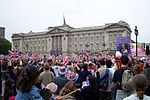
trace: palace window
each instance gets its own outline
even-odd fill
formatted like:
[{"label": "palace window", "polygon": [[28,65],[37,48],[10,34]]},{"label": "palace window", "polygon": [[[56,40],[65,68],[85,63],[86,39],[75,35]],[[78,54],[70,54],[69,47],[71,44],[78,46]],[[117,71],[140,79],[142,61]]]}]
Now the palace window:
[{"label": "palace window", "polygon": [[91,49],[92,51],[94,46],[92,42],[91,44]]},{"label": "palace window", "polygon": [[110,42],[109,45],[109,47],[112,47],[112,42]]},{"label": "palace window", "polygon": [[85,37],[85,41],[88,41],[88,37]]},{"label": "palace window", "polygon": [[72,46],[73,45],[69,44],[69,49],[72,50]]},{"label": "palace window", "polygon": [[75,36],[75,42],[77,42],[77,38]]},{"label": "palace window", "polygon": [[79,46],[80,50],[84,49],[82,47],[82,44],[80,44],[80,48]]},{"label": "palace window", "polygon": [[43,52],[45,48],[43,47],[45,46],[42,46],[42,50]]},{"label": "palace window", "polygon": [[100,46],[99,43],[96,44],[96,48],[98,51]]},{"label": "palace window", "polygon": [[102,40],[105,41],[105,36],[102,36]]},{"label": "palace window", "polygon": [[94,39],[94,37],[91,37],[91,41],[95,40]]},{"label": "palace window", "polygon": [[81,42],[82,41],[82,37],[80,37],[79,41]]},{"label": "palace window", "polygon": [[30,47],[30,51],[32,52],[32,47]]},{"label": "palace window", "polygon": [[112,39],[112,35],[109,35],[109,41],[112,41],[113,37]]},{"label": "palace window", "polygon": [[34,47],[34,51],[36,52],[36,47]]}]

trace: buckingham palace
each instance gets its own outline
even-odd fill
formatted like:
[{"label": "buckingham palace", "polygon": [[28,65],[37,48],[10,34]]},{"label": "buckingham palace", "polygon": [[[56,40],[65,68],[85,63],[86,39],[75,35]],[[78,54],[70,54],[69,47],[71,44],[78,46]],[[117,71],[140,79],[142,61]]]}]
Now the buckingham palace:
[{"label": "buckingham palace", "polygon": [[129,24],[123,21],[120,21],[116,23],[109,23],[99,26],[83,27],[79,28],[75,28],[67,24],[64,18],[63,24],[62,26],[58,26],[48,27],[46,31],[40,32],[33,32],[31,31],[27,33],[14,33],[12,36],[12,50],[18,50],[24,53],[28,52],[32,53],[43,54],[47,54],[47,53],[51,54],[55,54],[59,55],[60,54],[67,55],[73,53],[79,53],[85,50],[89,52],[92,52],[98,50],[107,50],[107,49],[111,50],[115,50],[115,40],[117,36],[127,36],[131,37],[131,30]]}]

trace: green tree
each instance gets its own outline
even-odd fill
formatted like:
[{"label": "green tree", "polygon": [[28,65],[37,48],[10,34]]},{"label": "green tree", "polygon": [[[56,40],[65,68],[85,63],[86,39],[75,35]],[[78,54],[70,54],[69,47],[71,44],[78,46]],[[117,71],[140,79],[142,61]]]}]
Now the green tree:
[{"label": "green tree", "polygon": [[11,50],[11,44],[8,40],[4,38],[0,38],[0,54],[8,54],[8,51]]}]

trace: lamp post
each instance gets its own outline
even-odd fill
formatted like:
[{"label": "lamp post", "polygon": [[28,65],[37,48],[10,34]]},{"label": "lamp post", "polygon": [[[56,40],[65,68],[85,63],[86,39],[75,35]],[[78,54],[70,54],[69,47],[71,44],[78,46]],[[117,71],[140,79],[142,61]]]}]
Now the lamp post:
[{"label": "lamp post", "polygon": [[138,34],[137,26],[135,26],[135,29],[134,29],[136,37],[136,57],[138,57],[137,44],[137,37],[139,33]]}]

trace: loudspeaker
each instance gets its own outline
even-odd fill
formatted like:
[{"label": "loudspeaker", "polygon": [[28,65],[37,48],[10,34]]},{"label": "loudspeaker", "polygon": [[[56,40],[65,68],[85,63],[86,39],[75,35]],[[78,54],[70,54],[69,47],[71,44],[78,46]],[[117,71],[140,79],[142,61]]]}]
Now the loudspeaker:
[{"label": "loudspeaker", "polygon": [[149,46],[146,46],[146,55],[149,55]]}]

